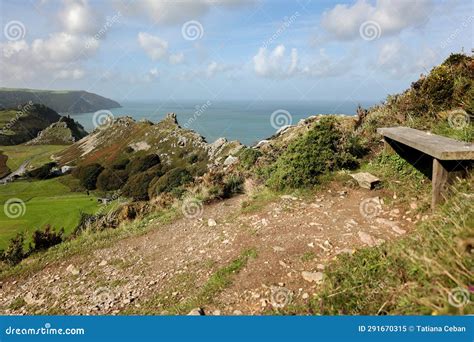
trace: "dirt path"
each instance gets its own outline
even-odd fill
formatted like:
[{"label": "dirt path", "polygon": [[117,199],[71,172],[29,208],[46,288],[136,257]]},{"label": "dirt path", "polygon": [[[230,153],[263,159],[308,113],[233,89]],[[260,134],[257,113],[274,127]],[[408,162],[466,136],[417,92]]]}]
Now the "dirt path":
[{"label": "dirt path", "polygon": [[186,301],[219,269],[227,265],[245,250],[254,249],[257,253],[238,274],[234,275],[232,284],[216,295],[212,302],[203,306],[207,313],[224,314],[257,314],[272,306],[286,304],[290,300],[306,300],[315,292],[328,262],[338,253],[349,253],[361,246],[372,246],[405,234],[412,228],[414,218],[405,218],[402,208],[388,208],[378,198],[383,193],[361,189],[331,188],[303,200],[292,196],[283,196],[254,213],[241,214],[242,202],[249,199],[243,195],[205,207],[200,219],[181,219],[171,224],[157,227],[144,235],[121,240],[111,247],[100,249],[88,255],[79,255],[23,278],[6,280],[1,286],[0,301],[0,314],[45,313],[84,314],[116,314],[129,310],[158,314],[167,312],[165,306],[149,304],[160,294],[171,304]]}]

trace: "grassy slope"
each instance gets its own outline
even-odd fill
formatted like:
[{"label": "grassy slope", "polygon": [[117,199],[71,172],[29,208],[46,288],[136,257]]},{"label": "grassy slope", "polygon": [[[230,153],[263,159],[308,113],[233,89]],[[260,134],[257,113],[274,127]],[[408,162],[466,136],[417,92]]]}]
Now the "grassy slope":
[{"label": "grassy slope", "polygon": [[30,160],[29,166],[38,167],[46,163],[51,161],[51,155],[60,151],[67,147],[63,145],[38,145],[34,146],[18,145],[14,145],[12,146],[0,146],[0,151],[3,151],[3,154],[8,156],[7,165],[12,171],[16,170],[25,160]]},{"label": "grassy slope", "polygon": [[69,232],[77,225],[81,211],[87,212],[91,213],[98,209],[98,205],[95,197],[80,193],[74,193],[66,186],[60,183],[58,179],[52,179],[48,180],[31,182],[25,181],[19,181],[2,186],[0,194],[0,205],[3,207],[6,201],[11,198],[18,198],[24,201],[26,207],[25,214],[17,218],[8,218],[4,210],[0,210],[0,227],[2,227],[0,234],[0,249],[6,247],[10,239],[19,231],[31,232],[36,229],[41,227],[46,224],[50,224],[57,228],[64,227],[66,232]]}]

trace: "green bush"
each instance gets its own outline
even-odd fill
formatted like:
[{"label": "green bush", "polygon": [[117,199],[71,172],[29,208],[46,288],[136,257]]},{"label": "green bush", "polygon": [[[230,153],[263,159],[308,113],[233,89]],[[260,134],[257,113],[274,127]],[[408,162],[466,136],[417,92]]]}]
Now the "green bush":
[{"label": "green bush", "polygon": [[238,158],[239,156],[240,165],[245,169],[249,169],[254,165],[257,160],[262,154],[259,150],[251,148],[246,148],[239,154]]},{"label": "green bush", "polygon": [[130,160],[126,158],[124,158],[117,161],[112,164],[112,169],[117,170],[125,170],[127,166],[130,162]]},{"label": "green bush", "polygon": [[164,192],[171,192],[175,189],[193,180],[193,178],[189,171],[183,168],[178,167],[170,170],[161,177],[156,177],[150,185],[148,193],[150,198]]},{"label": "green bush", "polygon": [[97,179],[101,172],[105,169],[99,164],[95,163],[84,166],[80,166],[74,169],[72,175],[78,178],[82,186],[88,190],[92,190],[96,189],[96,185]]},{"label": "green bush", "polygon": [[10,243],[6,250],[1,254],[1,260],[8,264],[13,265],[17,264],[27,256],[27,252],[24,249],[25,238],[23,233],[18,233],[15,237],[10,240]]},{"label": "green bush", "polygon": [[62,227],[57,233],[49,224],[44,226],[43,230],[39,229],[34,231],[32,236],[32,240],[33,244],[30,248],[30,252],[33,252],[47,249],[60,243],[63,241],[64,230]]},{"label": "green bush", "polygon": [[143,172],[130,176],[122,190],[122,195],[133,198],[135,200],[148,200],[149,198],[148,193],[148,189],[151,182],[155,176],[155,174],[148,172]]},{"label": "green bush", "polygon": [[50,162],[30,171],[26,172],[26,176],[29,178],[40,180],[47,179],[51,177],[51,172],[52,168],[57,166],[58,165],[54,162]]},{"label": "green bush", "polygon": [[278,190],[282,190],[286,188],[298,188],[312,186],[319,183],[318,176],[337,169],[344,168],[352,168],[358,165],[351,141],[336,127],[336,120],[332,117],[326,117],[317,122],[313,128],[302,137],[296,140],[289,145],[287,149],[267,171],[269,178],[266,183],[272,188]]},{"label": "green bush", "polygon": [[156,154],[149,154],[151,155],[141,156],[136,158],[129,162],[127,166],[127,170],[130,175],[133,175],[147,170],[156,165],[160,164],[160,159],[158,155]]},{"label": "green bush", "polygon": [[128,174],[125,170],[115,169],[104,169],[100,174],[97,180],[96,185],[98,190],[105,191],[111,191],[120,189],[126,182],[128,178]]}]

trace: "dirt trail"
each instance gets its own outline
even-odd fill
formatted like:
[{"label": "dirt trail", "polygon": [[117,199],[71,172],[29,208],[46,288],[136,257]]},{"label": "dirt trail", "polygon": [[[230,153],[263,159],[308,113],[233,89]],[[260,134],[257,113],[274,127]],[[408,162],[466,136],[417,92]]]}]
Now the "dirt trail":
[{"label": "dirt trail", "polygon": [[[257,314],[269,307],[286,304],[289,300],[304,301],[315,293],[329,261],[339,253],[349,253],[362,246],[372,246],[408,233],[415,219],[405,217],[405,211],[400,208],[388,208],[378,198],[382,192],[339,187],[324,190],[313,197],[302,199],[290,196],[283,196],[254,213],[241,214],[242,202],[249,199],[243,195],[205,207],[200,219],[180,219],[174,223],[158,227],[143,235],[124,239],[111,246],[52,265],[32,275],[4,281],[0,295],[0,314],[47,313],[82,314],[117,314],[127,309],[140,310],[151,299],[160,293],[173,303],[185,301],[219,269],[227,265],[244,251],[251,248],[258,253],[233,279],[233,283],[215,297],[212,303],[204,306],[207,314]],[[184,279],[191,279],[192,287],[182,287]],[[151,311],[156,314],[165,313],[159,306]]]}]

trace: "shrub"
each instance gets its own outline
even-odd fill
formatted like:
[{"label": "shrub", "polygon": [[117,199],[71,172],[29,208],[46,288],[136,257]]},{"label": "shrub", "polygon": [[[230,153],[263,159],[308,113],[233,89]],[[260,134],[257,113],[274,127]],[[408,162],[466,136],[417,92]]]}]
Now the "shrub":
[{"label": "shrub", "polygon": [[150,197],[152,197],[165,192],[171,192],[172,190],[193,180],[193,178],[189,171],[183,168],[178,167],[170,170],[162,176],[154,179],[150,185],[148,193]]},{"label": "shrub", "polygon": [[73,170],[73,176],[79,179],[82,186],[89,190],[94,190],[96,187],[97,178],[104,169],[100,164],[95,163],[84,166],[80,166]]},{"label": "shrub", "polygon": [[33,170],[26,172],[26,176],[29,178],[37,179],[38,180],[47,179],[51,177],[51,172],[52,168],[57,166],[58,165],[54,162],[50,162],[50,163],[45,164]]},{"label": "shrub", "polygon": [[126,158],[122,158],[124,159],[121,159],[112,164],[112,169],[117,170],[125,170],[127,166],[130,162],[130,160]]},{"label": "shrub", "polygon": [[25,238],[23,233],[18,233],[15,237],[10,240],[10,243],[6,250],[2,253],[1,257],[2,261],[6,262],[7,264],[14,265],[18,264],[19,262],[27,256],[27,254],[24,249]]},{"label": "shrub", "polygon": [[62,242],[63,240],[64,229],[62,227],[57,233],[49,224],[44,226],[43,230],[39,229],[34,231],[32,236],[32,240],[33,244],[30,248],[30,252],[38,251],[47,249]]},{"label": "shrub", "polygon": [[345,167],[353,167],[358,164],[355,157],[351,152],[350,143],[340,130],[336,126],[336,120],[332,117],[327,117],[322,119],[307,133],[302,137],[291,143],[286,150],[268,170],[269,178],[267,182],[270,187],[279,190],[286,188],[297,188],[315,185],[319,182],[318,176],[337,169]]},{"label": "shrub", "polygon": [[128,178],[127,172],[125,170],[115,169],[104,169],[100,174],[97,179],[96,185],[99,190],[104,191],[111,191],[120,189],[126,182]]},{"label": "shrub", "polygon": [[257,160],[262,154],[259,150],[251,148],[246,148],[240,153],[239,157],[240,163],[244,169],[249,169],[254,165]]},{"label": "shrub", "polygon": [[128,180],[124,186],[122,190],[123,195],[129,197],[133,198],[135,200],[148,200],[149,198],[148,193],[148,189],[151,181],[155,178],[155,174],[150,172],[144,172],[130,176]]},{"label": "shrub", "polygon": [[141,156],[136,158],[129,162],[127,166],[127,170],[131,176],[132,175],[141,172],[145,171],[156,165],[160,164],[160,159],[158,155],[156,154],[149,154],[151,155]]},{"label": "shrub", "polygon": [[223,173],[219,172],[220,173],[210,174],[209,173],[207,181],[209,190],[209,200],[216,199],[216,198],[220,199],[229,198],[235,194],[243,192],[243,188],[244,178],[240,175],[232,174],[226,177]]}]

